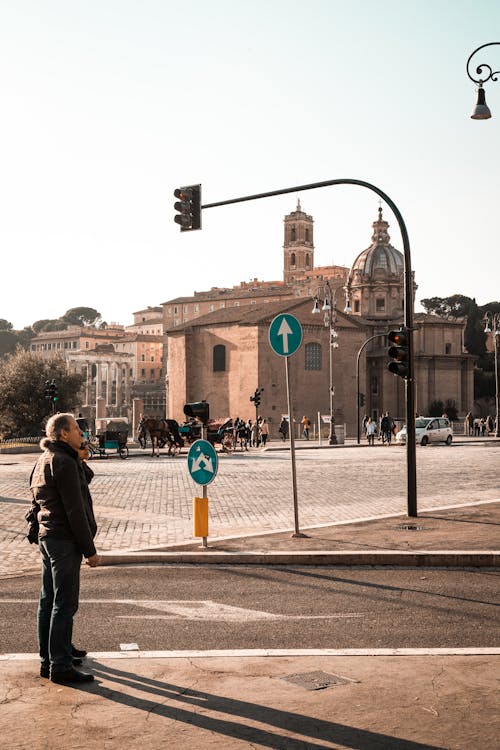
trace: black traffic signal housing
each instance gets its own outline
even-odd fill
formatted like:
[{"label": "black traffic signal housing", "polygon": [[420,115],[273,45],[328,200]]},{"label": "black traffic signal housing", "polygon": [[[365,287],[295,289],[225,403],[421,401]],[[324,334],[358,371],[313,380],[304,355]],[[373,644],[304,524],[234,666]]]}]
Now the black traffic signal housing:
[{"label": "black traffic signal housing", "polygon": [[174,221],[180,225],[181,231],[188,231],[201,229],[201,185],[193,185],[179,188],[174,191],[174,195],[178,200],[174,203],[174,207],[178,214],[174,217]]},{"label": "black traffic signal housing", "polygon": [[402,326],[398,331],[391,331],[387,334],[390,345],[388,350],[388,354],[393,360],[387,365],[390,372],[402,378],[407,378],[409,374],[409,333],[408,329]]},{"label": "black traffic signal housing", "polygon": [[257,388],[252,396],[250,396],[250,401],[254,402],[256,409],[260,408],[261,398],[261,393],[263,392],[264,388]]},{"label": "black traffic signal housing", "polygon": [[365,394],[360,392],[359,395],[359,404],[360,406],[364,406],[365,404]]},{"label": "black traffic signal housing", "polygon": [[45,381],[45,397],[49,400],[54,404],[58,399],[59,396],[58,391],[58,387],[55,379]]},{"label": "black traffic signal housing", "polygon": [[200,401],[202,402],[197,402],[185,404],[183,410],[185,415],[189,417],[198,419],[202,424],[206,427],[209,420],[209,403],[205,401]]}]

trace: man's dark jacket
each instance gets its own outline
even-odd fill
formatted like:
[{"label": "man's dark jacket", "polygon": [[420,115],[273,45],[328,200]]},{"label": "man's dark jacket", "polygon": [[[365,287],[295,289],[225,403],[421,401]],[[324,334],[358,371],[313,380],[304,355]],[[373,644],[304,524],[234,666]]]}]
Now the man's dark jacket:
[{"label": "man's dark jacket", "polygon": [[43,451],[34,468],[31,480],[31,488],[34,500],[39,505],[38,520],[40,527],[39,538],[50,537],[75,541],[83,556],[87,559],[97,553],[93,541],[97,528],[88,483],[93,476],[92,469],[80,461],[78,454],[66,442],[45,440],[40,443]]}]

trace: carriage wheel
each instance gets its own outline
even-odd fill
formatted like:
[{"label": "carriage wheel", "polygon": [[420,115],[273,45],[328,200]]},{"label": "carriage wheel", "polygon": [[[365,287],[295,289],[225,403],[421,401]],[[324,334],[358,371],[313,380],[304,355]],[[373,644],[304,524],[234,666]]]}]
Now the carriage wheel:
[{"label": "carriage wheel", "polygon": [[120,447],[118,451],[119,453],[120,458],[124,459],[128,458],[129,452],[128,447],[126,446],[122,447]]}]

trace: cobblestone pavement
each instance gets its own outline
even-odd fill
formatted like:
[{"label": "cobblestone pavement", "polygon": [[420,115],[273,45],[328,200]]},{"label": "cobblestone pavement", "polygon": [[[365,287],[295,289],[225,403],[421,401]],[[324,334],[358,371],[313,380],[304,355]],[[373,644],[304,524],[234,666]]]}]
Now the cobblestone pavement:
[{"label": "cobblestone pavement", "polygon": [[[113,456],[90,462],[96,474],[91,487],[99,529],[96,544],[100,551],[137,550],[192,541],[192,498],[202,491],[188,475],[186,453],[173,459],[163,455],[158,459],[137,450],[125,461]],[[406,512],[406,451],[399,446],[355,447],[346,446],[341,448],[301,449],[296,452],[299,516],[301,529],[343,521]],[[293,529],[293,506],[290,456],[288,452],[271,450],[220,456],[218,476],[209,487],[209,538]],[[500,499],[500,442],[491,442],[417,448],[417,486],[419,511],[449,505]],[[24,514],[30,502],[28,479],[36,455],[0,455],[0,539],[2,546],[0,577],[35,571],[39,566],[37,546],[27,544]]]}]

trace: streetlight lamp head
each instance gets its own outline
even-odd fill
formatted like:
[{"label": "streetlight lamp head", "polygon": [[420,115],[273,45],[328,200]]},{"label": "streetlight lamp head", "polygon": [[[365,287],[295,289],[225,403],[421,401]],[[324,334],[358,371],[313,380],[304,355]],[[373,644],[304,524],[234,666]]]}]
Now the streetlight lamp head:
[{"label": "streetlight lamp head", "polygon": [[485,99],[485,91],[481,83],[477,91],[477,101],[475,106],[471,115],[471,119],[480,120],[487,119],[491,119],[491,112],[486,104]]},{"label": "streetlight lamp head", "polygon": [[315,299],[314,304],[314,306],[312,310],[312,314],[318,314],[321,312],[319,304],[317,299]]},{"label": "streetlight lamp head", "polygon": [[484,330],[485,331],[483,332],[488,334],[492,332],[491,326],[490,326],[489,322],[487,322]]},{"label": "streetlight lamp head", "polygon": [[346,300],[344,309],[344,313],[349,314],[353,311],[352,310],[350,303],[349,297],[346,297]]},{"label": "streetlight lamp head", "polygon": [[326,312],[331,310],[329,309],[331,309],[327,299],[325,299],[322,307],[322,311]]}]

